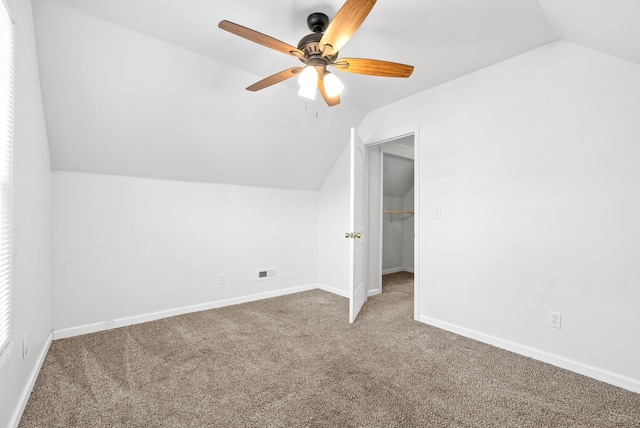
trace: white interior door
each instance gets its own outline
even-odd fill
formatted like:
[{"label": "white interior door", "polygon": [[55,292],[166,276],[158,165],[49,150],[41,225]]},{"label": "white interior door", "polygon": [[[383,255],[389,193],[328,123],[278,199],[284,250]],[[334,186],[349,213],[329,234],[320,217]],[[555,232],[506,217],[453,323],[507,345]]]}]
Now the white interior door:
[{"label": "white interior door", "polygon": [[350,203],[350,281],[351,279],[349,322],[353,323],[367,298],[366,288],[364,278],[365,237],[363,232],[365,211],[364,206],[364,185],[365,173],[364,169],[365,161],[365,148],[363,142],[356,133],[354,127],[351,130],[351,180]]}]

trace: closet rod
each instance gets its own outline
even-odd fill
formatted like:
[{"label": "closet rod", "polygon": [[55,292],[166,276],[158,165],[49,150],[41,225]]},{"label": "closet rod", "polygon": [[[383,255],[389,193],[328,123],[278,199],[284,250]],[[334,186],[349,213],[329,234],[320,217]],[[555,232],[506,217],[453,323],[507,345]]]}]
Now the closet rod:
[{"label": "closet rod", "polygon": [[400,219],[404,220],[414,215],[413,211],[390,210],[389,210],[383,210],[383,213],[387,213],[390,214],[390,221],[392,222],[399,216],[407,216]]},{"label": "closet rod", "polygon": [[409,211],[391,210],[383,210],[383,213],[396,214],[412,215],[415,214],[413,211]]}]

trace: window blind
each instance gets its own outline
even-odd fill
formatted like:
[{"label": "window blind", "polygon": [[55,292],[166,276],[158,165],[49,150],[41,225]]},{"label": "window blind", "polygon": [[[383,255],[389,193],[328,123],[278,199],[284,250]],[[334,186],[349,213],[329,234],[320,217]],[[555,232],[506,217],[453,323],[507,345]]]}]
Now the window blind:
[{"label": "window blind", "polygon": [[11,237],[12,227],[11,222],[12,206],[11,208],[13,129],[13,100],[14,96],[13,85],[14,78],[13,53],[14,38],[13,33],[13,2],[9,0],[3,0],[3,7],[0,7],[0,95],[0,157],[0,364],[5,359],[11,346],[10,334],[11,320],[11,268],[12,250]]}]

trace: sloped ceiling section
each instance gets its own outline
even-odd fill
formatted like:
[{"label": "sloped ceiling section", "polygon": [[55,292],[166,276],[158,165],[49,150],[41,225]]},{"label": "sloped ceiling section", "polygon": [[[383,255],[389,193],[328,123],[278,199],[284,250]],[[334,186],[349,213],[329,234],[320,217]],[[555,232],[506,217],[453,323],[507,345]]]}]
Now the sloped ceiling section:
[{"label": "sloped ceiling section", "polygon": [[349,128],[357,126],[369,111],[558,39],[536,0],[379,0],[364,24],[342,50],[342,56],[377,58],[416,65],[415,73],[408,79],[390,79],[339,73],[346,87],[340,106],[329,108],[321,101],[307,102],[298,96],[295,79],[252,94],[243,88],[269,75],[298,64],[295,59],[247,41],[216,28],[222,18],[252,28],[294,45],[307,33],[306,15],[319,10],[333,17],[344,0],[250,0],[227,2],[200,0],[33,0],[41,81],[53,169],[180,180],[311,190],[319,187],[349,139]]},{"label": "sloped ceiling section", "polygon": [[560,39],[566,40],[589,47],[635,62],[640,64],[640,0],[617,0],[613,1],[591,0],[538,0],[542,8]]},{"label": "sloped ceiling section", "polygon": [[288,86],[275,87],[260,98],[244,90],[245,83],[255,81],[257,77],[208,57],[88,15],[55,2],[41,1],[35,9],[41,81],[53,169],[180,180],[238,184],[280,188],[317,189],[326,175],[326,166],[333,163],[349,139],[350,127],[360,123],[363,113],[347,105],[335,110],[305,102]]},{"label": "sloped ceiling section", "polygon": [[385,154],[383,160],[383,175],[384,179],[383,188],[383,196],[404,197],[414,186],[414,160],[403,158],[388,154]]}]

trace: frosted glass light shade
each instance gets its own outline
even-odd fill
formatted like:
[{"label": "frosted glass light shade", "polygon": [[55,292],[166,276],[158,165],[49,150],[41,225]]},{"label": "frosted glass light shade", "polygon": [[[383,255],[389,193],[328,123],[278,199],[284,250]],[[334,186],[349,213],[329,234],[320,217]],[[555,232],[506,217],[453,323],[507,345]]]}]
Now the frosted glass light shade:
[{"label": "frosted glass light shade", "polygon": [[313,86],[306,86],[308,87],[301,86],[299,90],[298,95],[311,100],[315,100],[316,93],[316,89],[315,85]]},{"label": "frosted glass light shade", "polygon": [[328,96],[333,97],[340,94],[343,91],[344,87],[343,83],[339,79],[338,77],[331,73],[327,73],[324,78],[325,89]]},{"label": "frosted glass light shade", "polygon": [[298,78],[298,82],[301,87],[311,87],[311,86],[315,87],[317,82],[318,76],[317,69],[313,66],[306,66],[300,74]]},{"label": "frosted glass light shade", "polygon": [[300,74],[298,78],[298,82],[300,86],[300,89],[298,93],[301,96],[313,100],[315,99],[316,87],[318,76],[317,69],[313,66],[307,66]]}]

